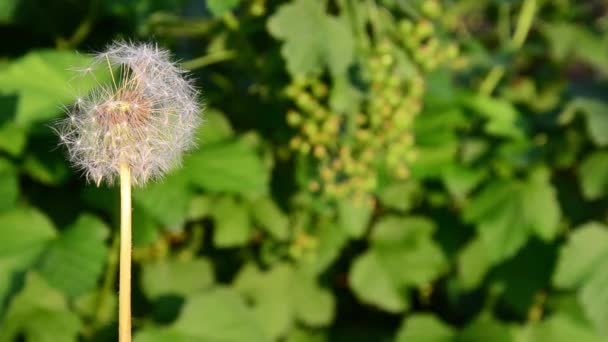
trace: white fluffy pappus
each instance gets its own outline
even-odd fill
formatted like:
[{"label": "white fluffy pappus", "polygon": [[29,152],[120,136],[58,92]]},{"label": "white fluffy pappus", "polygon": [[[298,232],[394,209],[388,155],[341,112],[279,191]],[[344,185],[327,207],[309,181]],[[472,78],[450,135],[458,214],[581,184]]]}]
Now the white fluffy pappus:
[{"label": "white fluffy pappus", "polygon": [[195,131],[202,121],[198,99],[198,92],[184,70],[171,61],[169,52],[149,43],[137,43],[117,42],[112,44],[103,52],[96,54],[91,65],[80,70],[84,77],[95,77],[95,70],[101,67],[109,70],[112,79],[105,84],[100,84],[87,95],[77,99],[74,104],[66,109],[67,118],[60,120],[56,127],[62,144],[67,147],[69,158],[73,165],[84,173],[88,181],[93,181],[99,186],[102,180],[112,185],[118,177],[121,163],[125,163],[130,167],[133,183],[144,185],[148,180],[160,178],[168,171],[181,163],[183,152],[195,147]]}]

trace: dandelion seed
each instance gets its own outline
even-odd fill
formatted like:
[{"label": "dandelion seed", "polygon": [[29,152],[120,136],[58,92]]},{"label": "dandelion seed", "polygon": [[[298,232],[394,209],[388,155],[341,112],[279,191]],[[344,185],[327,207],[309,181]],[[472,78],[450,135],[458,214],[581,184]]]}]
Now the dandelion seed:
[{"label": "dandelion seed", "polygon": [[102,68],[109,69],[111,80],[106,85],[101,84],[87,95],[77,98],[73,107],[66,110],[68,118],[60,121],[57,128],[63,145],[67,146],[69,158],[75,167],[83,171],[87,179],[99,185],[104,180],[109,184],[114,183],[119,176],[121,162],[129,166],[133,183],[141,185],[152,179],[160,178],[169,170],[181,163],[182,153],[194,147],[195,130],[201,122],[198,93],[184,71],[169,60],[169,52],[151,44],[118,42],[111,45],[103,52],[96,55],[91,65],[80,70],[90,77],[95,77],[93,71]]}]

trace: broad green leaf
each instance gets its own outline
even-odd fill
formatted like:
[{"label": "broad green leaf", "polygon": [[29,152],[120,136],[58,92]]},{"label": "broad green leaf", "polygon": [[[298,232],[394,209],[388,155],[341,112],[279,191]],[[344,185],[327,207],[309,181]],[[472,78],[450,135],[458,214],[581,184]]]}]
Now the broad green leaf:
[{"label": "broad green leaf", "polygon": [[608,152],[599,151],[593,153],[586,157],[580,165],[578,169],[583,195],[589,200],[595,200],[606,194],[608,190]]},{"label": "broad green leaf", "polygon": [[13,17],[15,13],[20,0],[7,0],[0,2],[0,23],[8,23],[12,22]]},{"label": "broad green leaf", "polygon": [[547,23],[542,26],[542,32],[549,38],[552,55],[559,60],[563,60],[569,57],[579,58],[600,70],[606,71],[608,46],[601,35],[593,33],[592,30],[585,25],[577,25],[572,22],[564,20],[551,23]]},{"label": "broad green leaf", "polygon": [[288,342],[329,342],[327,335],[322,331],[314,330],[310,329],[296,328],[291,330],[285,341]]},{"label": "broad green leaf", "polygon": [[[17,174],[16,169],[9,161],[4,159],[0,159],[0,212],[13,208],[15,206],[19,193],[18,175]],[[0,235],[2,232],[0,229]]]},{"label": "broad green leaf", "polygon": [[533,179],[524,186],[520,195],[522,203],[523,214],[526,222],[539,237],[545,241],[552,241],[557,237],[561,215],[561,211],[555,190],[547,178],[543,175],[537,179]]},{"label": "broad green leaf", "polygon": [[382,204],[382,205],[403,211],[411,209],[420,198],[422,194],[422,190],[418,183],[412,181],[410,182],[405,182],[393,183],[381,189],[380,193],[378,195]]},{"label": "broad green leaf", "polygon": [[506,324],[487,317],[481,317],[465,328],[457,337],[457,341],[468,342],[482,341],[505,342],[513,342],[513,333]]},{"label": "broad green leaf", "polygon": [[313,236],[316,238],[317,243],[316,247],[312,253],[303,258],[300,262],[309,272],[316,273],[320,273],[326,270],[339,256],[348,241],[348,235],[333,222],[324,222],[319,224]]},{"label": "broad green leaf", "polygon": [[478,287],[491,267],[486,246],[481,239],[476,238],[467,245],[461,252],[458,257],[458,276],[461,284],[464,289],[472,289]]},{"label": "broad green leaf", "polygon": [[210,340],[200,339],[195,337],[182,334],[174,329],[170,328],[147,327],[140,331],[136,333],[134,338],[134,342],[204,342]]},{"label": "broad green leaf", "polygon": [[43,122],[56,117],[60,114],[59,105],[71,103],[79,94],[85,94],[97,84],[93,77],[74,79],[70,69],[84,66],[90,58],[73,52],[44,50],[32,52],[17,60],[5,69],[0,69],[0,94],[11,94],[15,93],[19,96],[17,108],[16,123],[23,127],[28,127],[37,122]]},{"label": "broad green leaf", "polygon": [[65,341],[76,341],[81,324],[78,316],[69,311],[66,301],[62,294],[45,283],[43,278],[34,273],[27,275],[25,287],[12,302],[4,320],[0,322],[0,342],[10,342],[21,333],[25,336],[26,341],[48,342]]},{"label": "broad green leaf", "polygon": [[436,146],[416,146],[417,159],[410,165],[411,172],[413,177],[418,180],[428,178],[438,177],[445,168],[452,165],[458,149],[458,145],[454,142],[448,144]]},{"label": "broad green leaf", "polygon": [[389,270],[387,270],[373,251],[369,251],[355,259],[349,272],[349,283],[351,288],[358,299],[365,303],[377,306],[382,309],[391,312],[401,312],[405,310],[409,307],[409,301],[403,292],[397,287],[392,278]]},{"label": "broad green leaf", "polygon": [[142,208],[136,203],[134,203],[132,213],[132,242],[134,247],[138,247],[147,246],[159,240],[159,233],[160,229],[158,221],[154,217],[150,216],[149,211]]},{"label": "broad green leaf", "polygon": [[98,218],[85,214],[79,217],[75,223],[62,232],[58,238],[50,244],[49,248],[44,255],[38,269],[40,273],[51,286],[62,291],[66,296],[76,297],[94,288],[103,270],[107,257],[108,250],[105,244],[110,229]]},{"label": "broad green leaf", "polygon": [[0,270],[9,270],[15,268],[22,268],[32,262],[56,235],[53,225],[46,216],[35,209],[28,208],[26,209],[18,209],[0,214],[0,233],[2,237],[0,241]]},{"label": "broad green leaf", "polygon": [[405,319],[398,331],[395,342],[408,342],[412,341],[421,342],[449,342],[454,340],[455,333],[453,329],[431,314],[422,313],[424,314],[415,314]]},{"label": "broad green leaf", "polygon": [[147,297],[151,299],[155,299],[164,295],[179,295],[185,297],[198,293],[210,287],[214,282],[214,273],[211,263],[206,259],[202,258],[198,258],[193,260],[187,260],[183,261],[175,259],[162,259],[152,262],[144,264],[141,281],[142,288]]},{"label": "broad green leaf", "polygon": [[13,122],[7,122],[7,123],[0,125],[0,150],[6,151],[8,153],[13,156],[17,156],[21,154],[25,147],[27,139],[26,130]]},{"label": "broad green leaf", "polygon": [[588,223],[573,231],[567,243],[561,247],[557,264],[553,279],[553,283],[557,288],[572,289],[578,287],[587,281],[603,262],[604,260],[608,259],[608,227],[599,223]]},{"label": "broad green leaf", "polygon": [[366,199],[355,201],[349,198],[344,198],[338,204],[338,219],[341,226],[348,235],[353,238],[359,238],[363,236],[367,228],[373,213],[373,206],[368,199]]},{"label": "broad green leaf", "polygon": [[207,0],[207,5],[209,9],[214,16],[221,16],[226,13],[236,8],[240,4],[241,0]]},{"label": "broad green leaf", "polygon": [[214,245],[218,247],[233,247],[245,245],[250,240],[252,233],[252,229],[248,211],[245,203],[239,202],[231,197],[221,197],[213,206],[213,216],[215,224],[214,236],[213,237]]},{"label": "broad green leaf", "polygon": [[475,169],[462,166],[462,165],[455,164],[445,169],[442,175],[442,179],[451,195],[459,199],[465,198],[486,176],[486,171],[483,169]]},{"label": "broad green leaf", "polygon": [[293,275],[293,270],[286,265],[282,265],[276,266],[267,272],[261,272],[254,266],[250,264],[245,266],[239,273],[234,283],[235,289],[239,292],[249,301],[253,303],[252,309],[256,319],[269,337],[276,338],[285,333],[293,324],[294,316],[290,285],[291,279]]},{"label": "broad green leaf", "polygon": [[189,208],[191,192],[188,186],[188,182],[187,175],[184,170],[176,170],[165,178],[149,184],[142,188],[136,188],[133,192],[133,202],[146,211],[146,214],[154,218],[157,222],[170,228],[177,229],[181,228],[186,220]]},{"label": "broad green leaf", "polygon": [[354,40],[348,22],[345,18],[332,16],[326,13],[322,2],[314,0],[296,0],[281,6],[278,10],[268,21],[268,31],[275,37],[284,41],[281,52],[287,63],[287,69],[293,77],[304,76],[321,71],[326,65],[334,75],[342,75],[353,60]]},{"label": "broad green leaf", "polygon": [[[444,272],[447,268],[447,261],[440,248],[432,239],[432,235],[435,228],[432,221],[422,217],[408,217],[404,218],[393,216],[387,216],[376,223],[372,230],[372,250],[389,275],[399,287],[406,286],[420,286],[425,285]],[[403,272],[404,268],[408,272]]]},{"label": "broad green leaf", "polygon": [[204,123],[199,127],[197,136],[199,143],[203,146],[211,145],[231,138],[234,136],[234,132],[229,121],[223,113],[218,110],[212,109],[204,111]]},{"label": "broad green leaf", "polygon": [[289,234],[289,221],[287,215],[281,211],[281,209],[276,205],[272,199],[268,197],[264,197],[252,204],[251,213],[256,223],[260,225],[265,230],[275,238],[279,240],[284,240],[288,238]]},{"label": "broad green leaf", "polygon": [[567,111],[580,112],[584,114],[586,121],[587,132],[596,145],[601,146],[608,146],[608,105],[604,102],[591,98],[579,97],[571,101],[566,108]]},{"label": "broad green leaf", "polygon": [[546,175],[542,172],[533,173],[527,182],[511,181],[496,181],[489,184],[476,196],[465,210],[464,215],[465,220],[476,223],[478,233],[486,246],[492,265],[514,255],[526,242],[532,235],[536,235],[546,241],[552,241],[557,236],[561,211],[555,192]]},{"label": "broad green leaf", "polygon": [[523,131],[516,125],[519,117],[519,113],[515,107],[510,102],[503,100],[490,97],[486,97],[481,95],[476,95],[466,98],[465,103],[467,106],[488,120],[485,126],[485,130],[489,134],[501,137],[505,137],[517,139],[524,136]]},{"label": "broad green leaf", "polygon": [[599,342],[605,340],[600,336],[587,327],[578,323],[567,316],[559,313],[553,315],[549,318],[539,323],[530,326],[525,333],[525,338],[518,339],[518,341],[525,342],[545,341],[558,342],[569,342],[573,341],[582,342]]},{"label": "broad green leaf", "polygon": [[599,333],[605,337],[608,332],[608,289],[606,285],[608,282],[608,260],[603,259],[594,272],[582,287],[579,293],[579,301],[588,319],[592,322]]},{"label": "broad green leaf", "polygon": [[311,326],[321,326],[328,325],[335,315],[334,299],[331,293],[318,285],[314,276],[286,264],[278,264],[266,272],[262,272],[249,263],[240,271],[234,283],[235,288],[253,303],[253,310],[258,320],[268,336],[275,338],[283,335],[294,325],[296,320]]},{"label": "broad green leaf", "polygon": [[257,341],[261,342],[270,341],[256,320],[253,314],[244,301],[233,291],[223,288],[218,288],[204,293],[188,297],[180,316],[172,328],[182,336],[188,337],[190,341],[210,341],[243,342]]},{"label": "broad green leaf", "polygon": [[372,227],[371,248],[354,261],[349,272],[349,282],[356,296],[363,302],[375,305],[389,312],[402,312],[409,306],[405,293],[408,287],[426,285],[446,270],[447,262],[440,248],[432,239],[434,227],[432,222],[422,217],[412,217],[404,218],[393,216],[383,218]]},{"label": "broad green leaf", "polygon": [[7,296],[11,293],[11,288],[16,277],[19,273],[24,271],[34,263],[49,243],[55,238],[56,234],[53,225],[46,216],[35,209],[18,209],[0,214],[0,253],[0,317],[5,309],[3,303],[7,300]]},{"label": "broad green leaf", "polygon": [[269,173],[256,151],[243,142],[236,141],[205,146],[185,160],[185,168],[193,184],[209,191],[216,192],[245,193],[263,193],[267,191],[269,179]]},{"label": "broad green leaf", "polygon": [[551,246],[536,240],[532,240],[512,258],[506,261],[493,269],[488,281],[494,289],[499,290],[500,301],[504,307],[508,307],[510,311],[523,317],[527,315],[532,315],[537,309],[533,306],[538,303],[539,293],[550,287],[553,263],[556,256],[555,249]]},{"label": "broad green leaf", "polygon": [[335,314],[335,302],[333,294],[329,290],[321,288],[313,277],[309,274],[297,270],[293,275],[291,282],[291,295],[293,299],[295,315],[299,320],[309,326],[325,326],[330,324],[334,318]]}]

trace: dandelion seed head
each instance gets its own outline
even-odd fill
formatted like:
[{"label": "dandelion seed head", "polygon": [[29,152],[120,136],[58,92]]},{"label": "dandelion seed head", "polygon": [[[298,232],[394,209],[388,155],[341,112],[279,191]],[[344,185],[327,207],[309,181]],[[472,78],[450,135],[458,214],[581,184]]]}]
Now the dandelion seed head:
[{"label": "dandelion seed head", "polygon": [[182,153],[195,147],[195,131],[202,121],[200,115],[201,109],[198,103],[198,92],[184,71],[171,61],[169,52],[152,44],[119,42],[112,44],[103,52],[96,54],[91,65],[85,68],[87,76],[95,77],[92,71],[104,67],[111,72],[111,81],[100,85],[85,96],[78,97],[72,107],[66,109],[67,117],[58,123],[57,128],[62,144],[67,147],[69,159],[75,167],[83,171],[87,179],[99,185],[103,180],[112,185],[118,177],[121,163],[130,165],[133,182],[141,185],[152,179],[160,178],[168,171],[181,163]]}]

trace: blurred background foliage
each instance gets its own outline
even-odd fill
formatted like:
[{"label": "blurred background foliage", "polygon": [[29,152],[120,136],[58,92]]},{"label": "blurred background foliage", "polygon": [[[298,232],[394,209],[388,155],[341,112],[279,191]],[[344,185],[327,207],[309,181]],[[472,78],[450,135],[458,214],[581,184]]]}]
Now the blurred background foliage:
[{"label": "blurred background foliage", "polygon": [[88,185],[68,164],[49,125],[63,115],[61,108],[96,85],[92,82],[75,82],[72,71],[114,39],[154,41],[171,50],[202,88],[206,122],[199,134],[200,148],[187,156],[184,167],[134,193],[134,333],[136,342],[221,341],[234,342],[417,341],[608,341],[608,105],[606,77],[608,70],[608,5],[602,0],[138,0],[0,0],[0,202],[0,341],[116,341],[116,296],[118,200],[117,189]]}]

